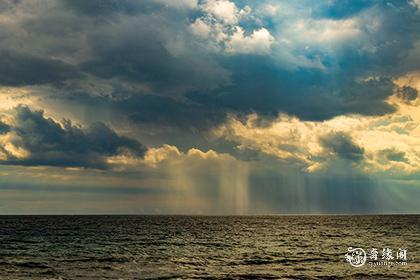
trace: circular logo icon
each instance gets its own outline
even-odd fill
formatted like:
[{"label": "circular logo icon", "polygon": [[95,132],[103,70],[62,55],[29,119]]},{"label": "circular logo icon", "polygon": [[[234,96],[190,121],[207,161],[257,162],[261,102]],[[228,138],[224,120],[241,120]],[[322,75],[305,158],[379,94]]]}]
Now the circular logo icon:
[{"label": "circular logo icon", "polygon": [[345,256],[346,260],[353,266],[356,267],[360,267],[364,265],[367,259],[365,250],[361,248],[354,248],[350,247],[349,246],[348,251]]}]

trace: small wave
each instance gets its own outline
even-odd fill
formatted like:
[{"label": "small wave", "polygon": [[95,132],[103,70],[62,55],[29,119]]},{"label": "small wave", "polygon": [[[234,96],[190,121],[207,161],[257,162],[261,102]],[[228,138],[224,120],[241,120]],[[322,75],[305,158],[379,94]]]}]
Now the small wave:
[{"label": "small wave", "polygon": [[23,239],[6,239],[1,241],[3,242],[1,243],[5,244],[9,243],[16,244],[22,243],[27,244],[35,244],[43,242],[40,240]]},{"label": "small wave", "polygon": [[132,260],[128,257],[122,256],[111,256],[107,257],[103,257],[94,259],[98,262],[111,262],[124,263],[129,262]]},{"label": "small wave", "polygon": [[395,274],[389,273],[391,274],[375,273],[356,273],[349,275],[346,279],[389,279],[406,279],[408,278],[404,276],[399,274]]},{"label": "small wave", "polygon": [[256,258],[254,259],[247,259],[240,262],[240,264],[249,265],[257,265],[274,264],[284,264],[289,262],[288,260],[284,259],[274,259],[260,258]]},{"label": "small wave", "polygon": [[90,257],[80,258],[62,259],[58,261],[63,262],[72,263],[83,262],[98,262],[100,263],[105,262],[124,263],[132,261],[133,260],[129,257],[121,256],[110,256],[106,257]]},{"label": "small wave", "polygon": [[163,280],[176,279],[180,279],[184,276],[180,275],[173,275],[169,276],[160,276],[148,278],[143,278],[146,280]]},{"label": "small wave", "polygon": [[200,277],[196,279],[215,279],[219,280],[224,279],[230,280],[228,279],[235,280],[240,280],[259,279],[269,279],[267,280],[274,279],[279,279],[279,277],[271,274],[264,274],[258,273],[252,274],[254,273],[251,273],[247,274],[228,274],[222,275],[218,277]]},{"label": "small wave", "polygon": [[15,266],[27,268],[34,269],[51,269],[51,267],[44,263],[35,262],[29,261],[25,262],[20,262],[12,263],[10,264]]},{"label": "small wave", "polygon": [[282,259],[262,258],[255,258],[243,259],[245,260],[231,262],[230,265],[258,265],[275,264],[279,264],[290,265],[298,263],[311,262],[315,262],[332,261],[332,260],[328,258],[316,257],[309,257],[307,258],[295,259],[289,258],[291,259],[280,258]]}]

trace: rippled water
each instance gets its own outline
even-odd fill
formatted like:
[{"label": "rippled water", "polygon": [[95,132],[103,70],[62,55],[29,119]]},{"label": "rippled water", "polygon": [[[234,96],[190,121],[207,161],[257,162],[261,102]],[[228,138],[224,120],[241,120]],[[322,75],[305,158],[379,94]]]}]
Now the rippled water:
[{"label": "rippled water", "polygon": [[[0,279],[211,279],[402,279],[420,279],[419,247],[420,215],[404,216],[207,216],[0,216]],[[344,257],[348,246],[368,248],[407,248],[407,265],[381,266],[374,267],[367,265],[356,269],[347,263]]]}]

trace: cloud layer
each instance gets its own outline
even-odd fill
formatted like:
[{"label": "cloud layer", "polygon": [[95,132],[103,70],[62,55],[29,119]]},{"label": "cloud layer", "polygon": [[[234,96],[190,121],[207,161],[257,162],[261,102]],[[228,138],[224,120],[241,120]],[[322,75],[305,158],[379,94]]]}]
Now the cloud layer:
[{"label": "cloud layer", "polygon": [[[153,201],[158,205],[156,212],[183,212],[195,209],[204,213],[319,212],[420,211],[412,202],[420,183],[420,95],[420,36],[418,30],[420,15],[418,1],[317,1],[149,0],[40,0],[26,1],[4,0],[0,4],[0,170],[4,176],[0,184],[13,200],[19,199],[15,188],[23,188],[24,196],[39,188],[50,192],[54,184],[60,185],[65,193],[76,200],[69,183],[77,185],[79,194],[85,185],[92,197],[109,194],[106,201],[120,201],[120,210],[128,209],[123,202],[130,201],[133,209],[139,204],[144,205],[141,211],[154,212]],[[93,211],[106,209],[106,205],[92,203]],[[372,204],[372,196],[385,205]],[[405,204],[406,208],[397,206],[396,201]]]}]

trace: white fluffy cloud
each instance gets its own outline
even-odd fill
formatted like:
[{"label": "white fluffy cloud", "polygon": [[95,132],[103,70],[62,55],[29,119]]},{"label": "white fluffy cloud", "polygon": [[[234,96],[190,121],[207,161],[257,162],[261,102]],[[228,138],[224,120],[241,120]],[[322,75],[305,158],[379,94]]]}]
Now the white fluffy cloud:
[{"label": "white fluffy cloud", "polygon": [[241,27],[237,27],[235,31],[231,37],[229,42],[227,44],[227,51],[234,53],[257,53],[262,54],[270,52],[271,46],[275,40],[274,38],[267,29],[263,28],[257,30],[253,30],[252,35],[246,36],[244,31]]},{"label": "white fluffy cloud", "polygon": [[176,146],[165,144],[161,146],[153,148],[149,148],[143,158],[128,156],[124,155],[111,157],[108,158],[108,163],[112,165],[117,170],[124,170],[142,168],[146,166],[153,168],[160,167],[164,165],[173,165],[185,162],[186,161],[225,161],[227,162],[237,160],[229,154],[219,153],[213,150],[209,150],[206,152],[199,150],[201,149],[192,148],[185,152],[181,152]]},{"label": "white fluffy cloud", "polygon": [[212,30],[211,26],[202,19],[200,18],[199,18],[189,26],[190,31],[195,35],[202,38],[207,38],[209,37]]},{"label": "white fluffy cloud", "polygon": [[286,36],[296,42],[303,44],[328,44],[347,41],[345,40],[350,40],[360,35],[362,33],[358,19],[352,18],[350,19],[339,20],[323,19],[314,19],[298,20],[291,25],[287,31]]},{"label": "white fluffy cloud", "polygon": [[[382,23],[383,19],[373,11],[369,10],[353,17],[342,19],[329,19],[313,17],[311,10],[288,3],[264,2],[242,7],[229,0],[210,0],[198,5],[199,10],[204,14],[193,20],[189,27],[190,32],[205,42],[207,47],[211,50],[231,54],[259,54],[270,55],[279,62],[295,67],[326,69],[320,58],[320,53],[331,54],[338,48],[349,44],[357,45],[361,52],[367,52],[371,53],[376,51],[376,46],[370,42],[367,34],[377,32]],[[270,27],[265,25],[270,21]]]},{"label": "white fluffy cloud", "polygon": [[239,9],[234,2],[226,0],[214,0],[205,2],[200,8],[204,15],[194,20],[189,27],[190,32],[199,38],[205,40],[210,49],[218,51],[224,51],[229,54],[266,54],[270,53],[272,45],[276,39],[270,34],[269,30],[263,27],[253,29],[246,32],[245,28],[241,24],[242,19],[250,18],[252,10],[249,6]]},{"label": "white fluffy cloud", "polygon": [[418,9],[420,9],[420,0],[411,0],[409,3],[416,7]]},{"label": "white fluffy cloud", "polygon": [[213,15],[216,19],[226,24],[236,24],[240,15],[238,9],[234,3],[227,0],[210,0],[212,1],[207,1],[202,7],[203,10],[209,14]]}]

